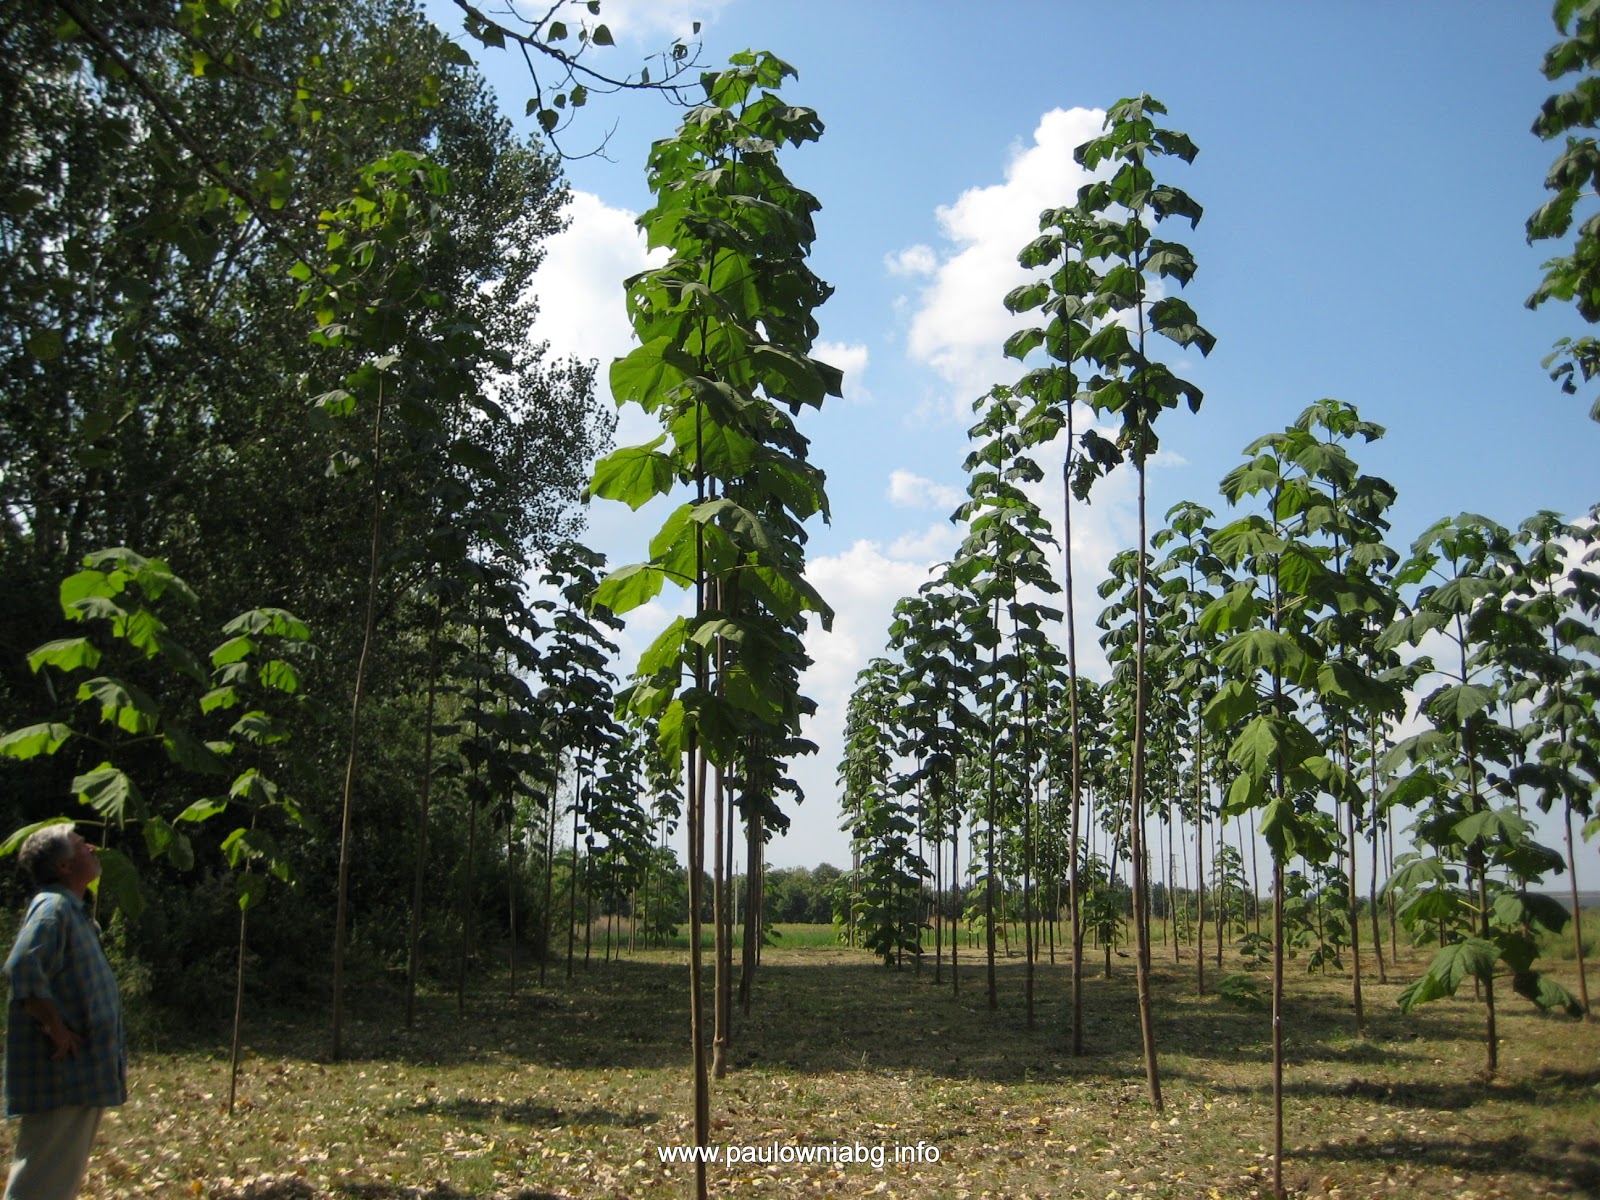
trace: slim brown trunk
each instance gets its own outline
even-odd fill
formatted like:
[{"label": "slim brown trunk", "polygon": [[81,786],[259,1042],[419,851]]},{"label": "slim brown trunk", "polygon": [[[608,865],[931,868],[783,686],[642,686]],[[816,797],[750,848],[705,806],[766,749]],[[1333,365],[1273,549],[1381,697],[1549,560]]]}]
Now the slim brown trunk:
[{"label": "slim brown trunk", "polygon": [[423,907],[425,902],[426,866],[430,811],[434,731],[437,690],[437,637],[443,616],[442,603],[437,596],[429,632],[427,661],[428,683],[424,737],[424,749],[413,876],[413,892],[407,943],[407,972],[405,1022],[408,1029],[414,1027],[416,991],[420,967],[419,946]]},{"label": "slim brown trunk", "polygon": [[1579,899],[1573,837],[1573,817],[1570,797],[1564,800],[1565,846],[1568,869],[1575,957],[1580,1003],[1586,1019],[1592,1020],[1586,977],[1585,950],[1583,939],[1581,911]]},{"label": "slim brown trunk", "polygon": [[346,948],[353,798],[359,753],[360,716],[365,694],[367,669],[375,633],[378,585],[381,574],[381,536],[384,507],[380,468],[384,409],[383,380],[380,376],[373,426],[372,501],[369,554],[362,646],[358,657],[351,708],[349,742],[342,796],[334,946],[331,1057],[337,1061],[342,1057],[342,1038],[344,1003],[344,967]]}]

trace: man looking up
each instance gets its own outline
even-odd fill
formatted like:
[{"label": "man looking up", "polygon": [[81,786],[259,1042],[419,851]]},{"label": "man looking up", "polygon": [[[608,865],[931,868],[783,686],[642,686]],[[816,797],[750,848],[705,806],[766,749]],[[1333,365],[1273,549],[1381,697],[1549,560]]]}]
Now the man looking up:
[{"label": "man looking up", "polygon": [[36,831],[25,840],[18,854],[20,870],[37,890],[3,968],[10,984],[4,1077],[5,1116],[21,1119],[4,1200],[73,1200],[85,1175],[91,1147],[105,1109],[126,1101],[126,1054],[121,1004],[116,982],[83,897],[102,871],[93,846],[65,822]]}]

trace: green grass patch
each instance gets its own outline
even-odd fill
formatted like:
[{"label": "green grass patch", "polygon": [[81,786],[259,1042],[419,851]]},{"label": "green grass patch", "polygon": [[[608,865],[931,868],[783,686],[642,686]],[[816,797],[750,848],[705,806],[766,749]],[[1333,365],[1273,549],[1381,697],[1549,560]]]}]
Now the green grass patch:
[{"label": "green grass patch", "polygon": [[[1066,955],[1037,967],[1034,1027],[1025,1022],[1021,957],[998,964],[1000,1008],[988,1011],[982,958],[962,945],[960,994],[951,992],[949,963],[896,970],[838,945],[802,945],[827,927],[804,927],[765,952],[749,1016],[736,1015],[726,1078],[713,1086],[714,1139],[719,1145],[864,1148],[868,1162],[719,1164],[710,1171],[716,1195],[963,1197],[1258,1197],[1270,1175],[1270,1017],[1195,991],[1193,954],[1155,967],[1165,1110],[1156,1114],[1146,1098],[1130,966],[1118,959],[1108,980],[1089,957],[1084,1056],[1069,1052]],[[209,1033],[133,1057],[131,1102],[105,1123],[85,1195],[265,1200],[684,1196],[693,1168],[662,1163],[657,1149],[691,1142],[686,959],[681,952],[652,951],[549,974],[549,986],[511,989],[504,973],[479,979],[460,1014],[453,995],[425,995],[415,1029],[405,1030],[393,995],[367,991],[346,1024],[347,1059],[327,1062],[328,1013],[250,1017],[238,1106],[230,1118],[225,1038]],[[1286,1015],[1288,1180],[1296,1196],[1587,1196],[1600,1193],[1600,1025],[1541,1015],[1516,998],[1501,1006],[1501,1074],[1483,1078],[1482,1009],[1467,996],[1403,1017],[1394,996],[1424,965],[1419,956],[1378,985],[1367,962],[1368,1037],[1355,1038],[1348,978],[1292,973]],[[921,1147],[919,1160],[893,1162],[895,1147]]]}]

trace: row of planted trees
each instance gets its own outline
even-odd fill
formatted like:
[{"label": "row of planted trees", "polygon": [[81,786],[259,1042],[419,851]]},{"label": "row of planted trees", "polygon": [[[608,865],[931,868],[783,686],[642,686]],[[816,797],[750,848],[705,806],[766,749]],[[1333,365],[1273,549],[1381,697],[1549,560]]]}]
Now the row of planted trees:
[{"label": "row of planted trees", "polygon": [[[1194,502],[1172,507],[1166,528],[1148,534],[1144,478],[1162,411],[1203,397],[1156,356],[1156,342],[1208,353],[1213,339],[1177,294],[1196,269],[1187,249],[1155,232],[1174,219],[1199,222],[1200,205],[1155,175],[1158,162],[1193,159],[1192,141],[1157,124],[1163,106],[1144,96],[1118,103],[1076,160],[1096,175],[1072,204],[1042,213],[1039,236],[1018,257],[1040,277],[1005,297],[1009,310],[1038,317],[1005,343],[1025,373],[976,402],[960,553],[896,609],[887,656],[863,670],[850,704],[840,782],[858,861],[850,919],[884,960],[926,949],[925,889],[954,898],[967,850],[968,910],[983,931],[988,1005],[996,1007],[995,938],[1005,892],[1021,915],[1026,1016],[1031,1023],[1038,933],[1064,873],[1072,953],[1072,1048],[1082,1050],[1083,941],[1120,877],[1128,881],[1138,1002],[1150,1101],[1161,1109],[1157,1014],[1151,990],[1151,870],[1164,870],[1169,897],[1178,883],[1171,845],[1192,846],[1196,987],[1206,989],[1205,928],[1215,923],[1212,962],[1221,967],[1226,901],[1259,837],[1270,859],[1271,930],[1245,930],[1248,955],[1271,954],[1277,1176],[1281,1180],[1283,962],[1291,943],[1306,944],[1313,967],[1349,961],[1357,1032],[1363,1029],[1360,874],[1365,860],[1373,961],[1384,972],[1380,899],[1436,957],[1400,995],[1407,1009],[1474,981],[1485,1005],[1487,1069],[1495,1069],[1497,983],[1551,1009],[1587,1010],[1581,931],[1574,916],[1578,996],[1537,970],[1538,935],[1567,925],[1568,908],[1537,891],[1548,873],[1575,868],[1574,824],[1593,818],[1600,578],[1593,573],[1595,524],[1540,512],[1512,531],[1472,513],[1437,522],[1402,556],[1385,544],[1393,488],[1361,471],[1353,450],[1384,432],[1339,401],[1318,401],[1286,428],[1255,440],[1219,485],[1227,519]],[[1111,560],[1096,624],[1111,676],[1096,684],[1079,675],[1071,515],[1107,471],[1124,465],[1135,473],[1139,544]],[[1055,578],[1040,450],[1063,439],[1065,580]],[[931,919],[934,954],[958,963],[955,905]],[[1564,854],[1535,842],[1529,805],[1557,814]],[[1241,997],[1254,989],[1237,973],[1215,983]]]}]

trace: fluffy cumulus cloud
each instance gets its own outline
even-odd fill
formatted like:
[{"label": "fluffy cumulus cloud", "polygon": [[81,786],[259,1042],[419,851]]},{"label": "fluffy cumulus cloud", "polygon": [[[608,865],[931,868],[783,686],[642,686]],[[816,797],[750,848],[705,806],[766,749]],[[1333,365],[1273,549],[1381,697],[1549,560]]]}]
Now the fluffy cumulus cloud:
[{"label": "fluffy cumulus cloud", "polygon": [[[540,308],[531,336],[549,342],[552,355],[598,361],[597,389],[602,397],[609,394],[607,381],[610,362],[631,350],[634,338],[626,314],[623,281],[669,257],[664,247],[648,253],[643,233],[635,226],[636,213],[609,205],[591,193],[575,190],[568,208],[569,226],[547,242],[545,258],[534,280]],[[646,441],[657,433],[654,421],[632,406],[621,413],[617,441],[621,446]]]},{"label": "fluffy cumulus cloud", "polygon": [[937,209],[937,218],[949,245],[941,257],[925,246],[913,246],[889,258],[891,272],[931,274],[931,280],[910,306],[907,351],[912,360],[932,368],[944,383],[951,413],[964,415],[972,399],[1017,372],[999,349],[1019,323],[1002,305],[1004,295],[1029,277],[1017,264],[1017,252],[1038,233],[1038,215],[1043,209],[1069,202],[1089,176],[1072,161],[1073,150],[1100,131],[1103,111],[1076,108],[1045,113],[1034,132],[1031,145],[1019,147],[1008,165],[1003,183],[969,188],[951,204]]},{"label": "fluffy cumulus cloud", "polygon": [[802,682],[803,692],[817,702],[817,712],[804,723],[803,734],[819,746],[818,753],[793,762],[793,775],[805,791],[805,804],[790,810],[793,822],[788,835],[771,845],[771,861],[780,865],[849,862],[849,838],[840,831],[835,778],[840,757],[845,709],[858,673],[871,658],[882,653],[892,609],[901,597],[912,594],[928,579],[936,558],[900,558],[873,541],[860,540],[838,554],[811,559],[805,575],[836,612],[831,632],[813,622],[804,639],[806,650],[813,661]]},{"label": "fluffy cumulus cloud", "polygon": [[845,400],[854,403],[870,403],[873,395],[864,382],[869,362],[869,351],[866,345],[858,343],[849,344],[824,340],[818,340],[810,351],[813,357],[842,371],[844,378],[843,391]]},{"label": "fluffy cumulus cloud", "polygon": [[625,310],[623,280],[667,258],[665,249],[647,254],[644,235],[635,225],[636,213],[610,206],[591,193],[575,190],[568,208],[569,226],[546,243],[546,257],[534,280],[541,305],[533,336],[549,341],[554,353],[599,360],[603,371],[612,359],[626,353],[633,341]]},{"label": "fluffy cumulus cloud", "polygon": [[940,484],[904,469],[896,469],[890,474],[887,494],[891,504],[900,508],[954,510],[966,496],[961,489],[948,485]]},{"label": "fluffy cumulus cloud", "polygon": [[917,244],[885,257],[885,266],[891,275],[899,277],[932,276],[938,268],[938,259],[933,249],[923,244]]}]

